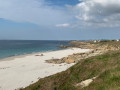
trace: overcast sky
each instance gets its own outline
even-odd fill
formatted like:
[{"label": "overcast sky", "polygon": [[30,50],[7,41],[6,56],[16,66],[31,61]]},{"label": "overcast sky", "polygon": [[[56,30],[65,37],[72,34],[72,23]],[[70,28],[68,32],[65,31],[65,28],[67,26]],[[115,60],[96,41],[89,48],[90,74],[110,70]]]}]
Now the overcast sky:
[{"label": "overcast sky", "polygon": [[0,0],[0,39],[9,39],[30,40],[82,40],[101,39],[120,39],[120,0]]}]

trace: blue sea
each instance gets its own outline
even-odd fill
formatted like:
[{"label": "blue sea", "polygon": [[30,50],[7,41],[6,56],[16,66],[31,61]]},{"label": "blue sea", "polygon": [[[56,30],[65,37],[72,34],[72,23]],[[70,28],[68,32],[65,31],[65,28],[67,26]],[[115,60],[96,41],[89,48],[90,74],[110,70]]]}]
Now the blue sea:
[{"label": "blue sea", "polygon": [[20,55],[28,54],[38,52],[43,52],[57,50],[63,49],[58,46],[62,45],[69,45],[67,44],[71,41],[49,41],[35,40],[0,40],[0,59],[13,56]]}]

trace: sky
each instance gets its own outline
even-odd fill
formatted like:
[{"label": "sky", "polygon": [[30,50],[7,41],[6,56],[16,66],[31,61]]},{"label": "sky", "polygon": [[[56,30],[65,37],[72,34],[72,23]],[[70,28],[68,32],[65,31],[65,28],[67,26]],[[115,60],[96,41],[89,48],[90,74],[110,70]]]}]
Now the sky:
[{"label": "sky", "polygon": [[85,40],[104,39],[120,39],[120,0],[0,0],[0,40]]}]

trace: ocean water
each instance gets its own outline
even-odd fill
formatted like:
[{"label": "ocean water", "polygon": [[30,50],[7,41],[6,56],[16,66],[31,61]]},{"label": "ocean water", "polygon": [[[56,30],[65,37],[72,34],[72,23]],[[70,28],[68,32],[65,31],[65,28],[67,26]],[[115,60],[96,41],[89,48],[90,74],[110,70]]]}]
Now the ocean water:
[{"label": "ocean water", "polygon": [[28,54],[38,52],[42,52],[49,51],[58,50],[63,49],[58,46],[62,45],[66,45],[70,42],[68,41],[48,41],[34,40],[0,40],[0,59],[13,56],[20,55]]}]

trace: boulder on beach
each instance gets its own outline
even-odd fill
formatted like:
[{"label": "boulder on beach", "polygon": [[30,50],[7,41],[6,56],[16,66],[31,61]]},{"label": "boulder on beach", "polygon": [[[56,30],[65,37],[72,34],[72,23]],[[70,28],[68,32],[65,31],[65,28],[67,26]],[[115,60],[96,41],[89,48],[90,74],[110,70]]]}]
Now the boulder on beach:
[{"label": "boulder on beach", "polygon": [[75,60],[73,59],[66,59],[65,62],[66,63],[70,64],[71,63],[75,63]]},{"label": "boulder on beach", "polygon": [[37,56],[45,56],[42,54],[38,55],[34,55]]}]

